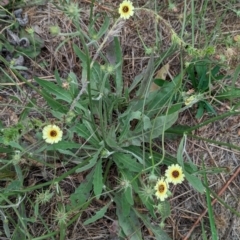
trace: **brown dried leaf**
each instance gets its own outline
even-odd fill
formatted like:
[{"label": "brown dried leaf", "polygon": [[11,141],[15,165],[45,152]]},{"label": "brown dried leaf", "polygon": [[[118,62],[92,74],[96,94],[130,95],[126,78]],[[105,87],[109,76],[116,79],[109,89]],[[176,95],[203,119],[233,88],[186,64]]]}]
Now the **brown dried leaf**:
[{"label": "brown dried leaf", "polygon": [[[164,65],[161,69],[157,71],[155,78],[155,79],[159,79],[166,80],[166,77],[168,73],[170,67],[169,63],[168,63]],[[156,84],[153,82],[152,81],[150,88],[150,92],[152,92],[158,90],[160,87]]]}]

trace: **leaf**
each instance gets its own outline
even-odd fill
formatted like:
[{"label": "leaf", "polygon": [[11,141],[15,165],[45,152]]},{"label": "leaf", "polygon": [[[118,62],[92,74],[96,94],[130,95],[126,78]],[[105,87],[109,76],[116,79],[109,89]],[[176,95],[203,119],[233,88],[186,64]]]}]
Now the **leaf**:
[{"label": "leaf", "polygon": [[11,141],[7,144],[12,147],[20,150],[20,151],[24,151],[21,145],[18,143],[14,141]]},{"label": "leaf", "polygon": [[126,198],[123,193],[122,191],[119,196],[120,201],[121,205],[121,216],[126,218],[126,216],[127,218],[130,212],[131,206],[128,202]]},{"label": "leaf", "polygon": [[227,100],[231,99],[238,98],[240,97],[240,90],[239,88],[235,88],[235,87],[233,88],[227,88],[225,89],[220,93],[216,96],[216,99],[222,100],[227,99]]},{"label": "leaf", "polygon": [[100,142],[96,135],[95,135],[93,130],[91,128],[91,133],[89,129],[91,126],[85,122],[83,123],[77,123],[72,129],[72,131],[76,132],[78,136],[79,136],[85,139],[89,143],[93,146],[97,148],[99,147],[99,142]]},{"label": "leaf", "polygon": [[116,71],[115,77],[116,91],[117,96],[122,96],[123,85],[122,70],[122,63],[123,59],[121,47],[119,40],[116,36],[114,39],[115,50],[116,54],[116,64],[119,65],[116,69],[115,71]]},{"label": "leaf", "polygon": [[75,44],[73,44],[73,47],[74,51],[80,60],[84,63],[88,62],[87,61],[87,56],[82,52],[84,51],[81,51],[79,47]]},{"label": "leaf", "polygon": [[144,72],[141,73],[134,78],[132,83],[128,89],[129,93],[136,88],[136,87],[142,80],[144,76]]},{"label": "leaf", "polygon": [[[156,79],[166,80],[166,77],[169,71],[170,66],[168,62],[167,64],[166,64],[159,69],[161,70],[158,70],[156,75],[155,78]],[[154,82],[152,82],[150,88],[149,92],[150,90],[150,92],[158,90],[160,88],[159,85],[158,85]]]},{"label": "leaf", "polygon": [[199,119],[203,116],[204,110],[204,106],[203,102],[199,102],[198,105],[198,106],[197,112],[195,116],[198,120]]},{"label": "leaf", "polygon": [[72,98],[71,94],[62,88],[51,82],[34,77],[35,81],[40,85],[47,91],[51,94],[55,95],[56,97],[56,99],[60,99],[65,101],[69,103],[71,103],[73,99]]},{"label": "leaf", "polygon": [[74,72],[70,72],[68,76],[68,80],[66,81],[68,81],[70,85],[70,89],[69,90],[73,98],[76,97],[79,91],[78,86],[78,82],[77,77]]},{"label": "leaf", "polygon": [[153,55],[151,55],[146,69],[144,72],[143,78],[140,84],[139,90],[137,91],[136,96],[140,98],[143,98],[149,90],[148,88],[149,84],[152,79],[152,77],[154,70],[154,60]]},{"label": "leaf", "polygon": [[110,18],[106,15],[105,15],[103,24],[102,25],[100,28],[98,33],[97,34],[98,39],[100,39],[106,32],[109,28],[110,22]]},{"label": "leaf", "polygon": [[87,176],[85,180],[77,187],[74,193],[70,195],[70,198],[72,207],[78,206],[84,205],[82,204],[86,203],[86,202],[90,195],[90,193],[92,189],[92,184],[94,171],[92,170]]},{"label": "leaf", "polygon": [[58,152],[62,154],[67,155],[74,157],[77,157],[75,154],[68,150],[66,150],[58,149]]},{"label": "leaf", "polygon": [[197,177],[193,175],[191,175],[187,172],[184,169],[184,174],[186,178],[192,187],[199,192],[202,193],[204,192],[205,188],[203,185],[201,180]]},{"label": "leaf", "polygon": [[171,238],[158,226],[156,226],[152,225],[150,221],[146,215],[140,214],[135,208],[134,211],[138,217],[142,220],[144,224],[155,236],[157,240],[171,240]]},{"label": "leaf", "polygon": [[119,225],[127,238],[127,239],[132,240],[137,240],[142,239],[141,229],[141,225],[135,213],[132,209],[129,210],[129,214],[128,215],[124,215],[122,211],[124,211],[125,205],[120,204],[121,198],[119,195],[116,195],[114,199],[117,205],[117,213]]},{"label": "leaf", "polygon": [[189,79],[190,79],[192,84],[195,90],[196,89],[197,89],[198,84],[197,81],[197,77],[195,71],[195,67],[194,63],[191,63],[186,70],[188,74]]},{"label": "leaf", "polygon": [[[152,127],[151,132],[147,132],[144,134],[144,138],[146,142],[148,142],[155,138],[159,137],[160,136],[176,122],[178,118],[178,112],[174,112],[174,113],[168,115],[157,117],[156,119],[152,120]],[[140,133],[140,132],[141,131],[137,132]]]},{"label": "leaf", "polygon": [[56,79],[59,86],[63,85],[62,84],[62,81],[59,74],[58,70],[56,69],[54,72],[55,79]]},{"label": "leaf", "polygon": [[182,138],[177,151],[177,160],[180,166],[183,167],[184,167],[183,160],[183,155],[184,145],[186,140],[186,136],[184,135]]},{"label": "leaf", "polygon": [[[218,239],[217,232],[215,224],[215,219],[212,206],[211,199],[211,194],[209,190],[209,187],[207,179],[206,171],[203,172],[204,178],[204,183],[207,187],[206,188],[206,193],[207,207],[208,211],[209,219],[211,230],[211,235],[213,240],[217,240]],[[204,161],[203,164],[203,169],[206,170],[205,168]]]},{"label": "leaf", "polygon": [[207,111],[207,112],[212,114],[217,115],[216,111],[214,109],[211,105],[211,104],[204,100],[202,101],[205,103],[205,107]]},{"label": "leaf", "polygon": [[21,180],[20,182],[17,178],[17,180],[14,180],[10,183],[8,185],[4,190],[5,194],[7,192],[11,192],[21,190],[22,186]]},{"label": "leaf", "polygon": [[41,50],[39,47],[30,46],[26,48],[17,46],[16,49],[18,52],[19,53],[25,55],[30,58],[34,58],[38,56],[40,54]]},{"label": "leaf", "polygon": [[95,173],[94,171],[93,181],[94,193],[97,199],[99,199],[102,192],[103,184],[103,177],[102,172],[103,174],[102,165],[102,159],[99,159],[95,167]]},{"label": "leaf", "polygon": [[65,141],[63,140],[59,142],[54,144],[55,145],[49,145],[47,148],[47,150],[54,150],[59,149],[63,150],[70,149],[79,149],[81,145],[77,143]]},{"label": "leaf", "polygon": [[154,208],[154,204],[152,200],[146,196],[143,195],[146,193],[139,192],[138,195],[140,198],[142,202],[148,210],[153,218],[156,219],[155,209]]},{"label": "leaf", "polygon": [[118,152],[117,152],[112,155],[114,161],[119,168],[124,169],[128,169],[129,171],[136,172],[141,172],[143,168],[141,164],[140,164],[129,154],[122,153]]},{"label": "leaf", "polygon": [[133,199],[132,188],[130,187],[128,187],[124,189],[124,193],[123,194],[127,202],[132,206],[134,203]]},{"label": "leaf", "polygon": [[86,166],[80,168],[76,170],[76,173],[79,173],[87,170],[93,167],[94,167],[95,163],[96,164],[98,157],[99,153],[100,152],[96,153],[90,158],[89,163],[85,165]]},{"label": "leaf", "polygon": [[161,215],[162,221],[164,222],[166,218],[168,218],[171,214],[170,204],[169,201],[163,201],[158,204],[158,209]]},{"label": "leaf", "polygon": [[111,200],[109,203],[98,211],[97,211],[95,215],[83,222],[84,227],[85,226],[94,222],[95,222],[100,219],[103,218],[107,210],[112,203]]},{"label": "leaf", "polygon": [[19,122],[21,122],[25,120],[29,115],[30,110],[32,109],[34,105],[32,104],[35,103],[34,99],[33,101],[32,99],[25,107],[21,113],[20,114],[19,118]]},{"label": "leaf", "polygon": [[67,110],[66,106],[65,106],[52,98],[46,91],[42,90],[41,95],[42,93],[43,98],[46,100],[49,105],[53,110],[58,111],[62,113],[67,113],[68,110]]}]

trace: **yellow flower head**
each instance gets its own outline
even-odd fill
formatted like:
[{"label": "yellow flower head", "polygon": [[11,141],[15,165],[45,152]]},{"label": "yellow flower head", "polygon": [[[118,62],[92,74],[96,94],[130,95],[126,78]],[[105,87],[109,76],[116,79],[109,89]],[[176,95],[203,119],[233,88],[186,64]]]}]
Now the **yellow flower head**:
[{"label": "yellow flower head", "polygon": [[62,133],[62,131],[58,126],[54,125],[48,125],[44,127],[42,133],[43,131],[43,138],[47,143],[51,144],[56,143],[62,140],[63,131]]},{"label": "yellow flower head", "polygon": [[167,169],[165,174],[167,182],[172,183],[175,185],[178,184],[182,183],[184,181],[184,177],[185,177],[182,170],[182,167],[177,164],[172,164],[172,165],[167,168],[169,169]]},{"label": "yellow flower head", "polygon": [[119,11],[118,9],[121,18],[126,19],[130,18],[130,16],[133,16],[134,10],[134,8],[131,1],[127,0],[125,0],[120,4],[119,9]]},{"label": "yellow flower head", "polygon": [[162,201],[164,201],[168,196],[167,191],[168,193],[168,186],[167,182],[162,179],[164,178],[162,178],[158,180],[156,184],[154,189],[156,190],[156,194],[155,192],[156,197],[160,199]]},{"label": "yellow flower head", "polygon": [[185,100],[185,105],[187,106],[191,104],[195,103],[196,99],[197,98],[193,95],[189,97]]}]

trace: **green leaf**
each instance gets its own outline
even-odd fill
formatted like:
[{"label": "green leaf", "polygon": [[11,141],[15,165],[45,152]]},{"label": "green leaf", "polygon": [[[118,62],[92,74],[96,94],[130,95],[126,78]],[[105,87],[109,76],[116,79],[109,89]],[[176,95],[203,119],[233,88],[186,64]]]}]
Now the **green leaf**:
[{"label": "green leaf", "polygon": [[204,112],[204,105],[201,101],[200,103],[199,101],[198,106],[197,112],[195,117],[198,119],[202,117]]},{"label": "green leaf", "polygon": [[148,92],[150,87],[150,83],[152,82],[152,77],[154,73],[154,62],[153,53],[150,57],[146,70],[144,72],[143,78],[141,82],[140,81],[140,86],[138,91],[137,92],[136,96],[141,98],[145,96]]},{"label": "green leaf", "polygon": [[183,155],[184,145],[186,140],[186,136],[184,135],[182,138],[177,151],[177,160],[179,164],[182,168],[184,168],[183,159]]},{"label": "green leaf", "polygon": [[18,143],[14,141],[11,141],[7,144],[12,147],[20,150],[20,151],[24,151],[21,145]]},{"label": "green leaf", "polygon": [[198,192],[203,193],[205,189],[205,187],[203,185],[201,180],[197,177],[193,175],[191,175],[187,172],[184,169],[184,174],[186,178],[192,187],[198,191]]},{"label": "green leaf", "polygon": [[98,162],[95,167],[95,170],[93,178],[94,193],[97,199],[99,199],[102,192],[103,184],[103,177],[102,172],[103,174],[102,165],[102,159],[99,159]]},{"label": "green leaf", "polygon": [[79,173],[87,170],[93,167],[94,167],[94,166],[97,162],[99,156],[99,152],[98,152],[94,154],[90,159],[88,164],[83,167],[80,168],[76,170],[76,173]]},{"label": "green leaf", "polygon": [[129,93],[134,90],[137,86],[142,80],[144,76],[144,72],[141,73],[134,78],[132,83],[128,89]]},{"label": "green leaf", "polygon": [[79,91],[78,84],[77,76],[76,76],[74,72],[70,72],[68,76],[68,81],[70,85],[70,89],[69,89],[72,96],[72,97],[76,97]]},{"label": "green leaf", "polygon": [[4,190],[4,192],[8,192],[17,191],[21,189],[22,188],[22,184],[20,180],[16,179],[18,180],[14,180],[9,184],[7,186]]},{"label": "green leaf", "polygon": [[156,216],[154,207],[154,203],[148,196],[144,196],[145,193],[139,192],[138,195],[140,198],[142,202],[148,210],[153,218],[156,219]]},{"label": "green leaf", "polygon": [[93,146],[97,148],[99,147],[99,144],[100,140],[99,140],[91,127],[91,126],[88,122],[84,121],[84,123],[77,123],[72,129],[72,131],[76,132],[78,136],[79,136],[85,139],[89,143]]},{"label": "green leaf", "polygon": [[164,222],[166,218],[168,218],[171,214],[170,204],[169,201],[160,201],[162,202],[158,203],[158,209],[161,215],[162,221]]},{"label": "green leaf", "polygon": [[56,69],[54,72],[55,79],[56,79],[59,86],[63,85],[62,84],[62,81],[59,74],[58,70]]},{"label": "green leaf", "polygon": [[73,99],[72,98],[71,94],[61,87],[60,87],[53,83],[46,80],[43,80],[36,77],[34,77],[35,81],[47,91],[51,94],[55,95],[56,97],[56,99],[60,99],[66,101],[66,102],[71,103]]},{"label": "green leaf", "polygon": [[195,74],[195,68],[194,63],[192,63],[188,66],[187,70],[186,70],[189,76],[189,78],[191,81],[194,88],[195,89],[197,89],[198,84],[197,82],[197,78]]},{"label": "green leaf", "polygon": [[22,47],[18,47],[20,46],[16,47],[16,49],[18,52],[19,53],[24,55],[30,58],[34,58],[38,56],[40,54],[41,50],[39,47],[30,46],[26,48]]},{"label": "green leaf", "polygon": [[125,187],[123,194],[127,202],[132,206],[134,203],[133,199],[132,188],[131,187],[127,187],[126,189]]},{"label": "green leaf", "polygon": [[42,90],[41,95],[42,93],[43,98],[46,100],[49,105],[53,110],[58,111],[62,113],[65,113],[66,114],[68,110],[67,107],[62,104],[58,101],[54,100],[46,91]]},{"label": "green leaf", "polygon": [[136,172],[141,172],[143,168],[144,167],[135,160],[130,154],[120,153],[121,152],[117,152],[112,155],[113,157],[113,159],[117,166],[121,169],[128,169],[129,171]]},{"label": "green leaf", "polygon": [[21,122],[25,120],[29,115],[29,113],[33,107],[34,105],[32,104],[36,102],[32,99],[24,108],[22,112],[20,114],[19,118],[19,122]]},{"label": "green leaf", "polygon": [[118,204],[120,199],[121,201],[121,197],[117,199],[118,196],[117,195],[114,199],[117,205],[117,213],[119,224],[123,232],[127,238],[127,239],[132,240],[139,240],[144,238],[142,238],[141,229],[141,225],[135,213],[132,209],[129,210],[129,214],[128,215],[124,215],[122,211],[124,211],[124,209],[122,209],[126,206]]},{"label": "green leaf", "polygon": [[92,170],[87,176],[84,181],[78,187],[73,194],[71,194],[70,198],[72,207],[84,205],[89,197],[92,190],[92,184],[94,171]]},{"label": "green leaf", "polygon": [[110,22],[110,18],[106,15],[105,14],[104,21],[97,34],[98,39],[100,39],[106,32],[109,28]]},{"label": "green leaf", "polygon": [[[215,224],[215,220],[213,212],[213,210],[211,202],[211,195],[209,190],[209,186],[208,184],[206,172],[204,172],[204,183],[207,187],[206,188],[206,193],[207,207],[208,211],[209,219],[211,230],[211,235],[213,240],[218,240],[218,238]],[[203,162],[203,168],[205,171],[205,167]]]},{"label": "green leaf", "polygon": [[109,203],[98,211],[97,211],[95,215],[88,219],[84,222],[83,223],[84,227],[85,226],[94,222],[95,222],[100,219],[103,218],[107,210],[112,203],[111,200]]},{"label": "green leaf", "polygon": [[202,239],[204,240],[208,240],[206,232],[204,226],[204,220],[202,220],[201,222],[201,226],[202,230],[201,228],[202,232]]},{"label": "green leaf", "polygon": [[55,145],[49,145],[47,148],[47,150],[54,150],[59,149],[63,150],[70,149],[78,149],[82,146],[80,144],[72,142],[70,142],[62,140],[62,141],[59,142],[54,144]]},{"label": "green leaf", "polygon": [[220,93],[216,96],[216,99],[222,100],[227,99],[227,100],[231,99],[238,98],[240,97],[240,90],[239,88],[235,88],[235,87],[233,88],[227,88],[225,89]]},{"label": "green leaf", "polygon": [[77,157],[74,153],[68,150],[57,149],[59,150],[57,151],[62,154],[67,155],[74,157]]},{"label": "green leaf", "polygon": [[116,64],[118,64],[119,65],[116,70],[115,85],[116,83],[116,92],[117,96],[122,96],[123,86],[122,69],[122,63],[123,59],[121,47],[119,40],[116,36],[114,39],[114,46],[116,54]]},{"label": "green leaf", "polygon": [[131,206],[128,202],[126,197],[125,196],[123,192],[121,192],[119,196],[121,205],[120,209],[121,207],[121,214],[123,217],[127,217],[128,216],[130,212]]},{"label": "green leaf", "polygon": [[174,112],[174,113],[167,115],[158,117],[153,120],[152,123],[153,126],[151,132],[151,138],[155,138],[160,136],[161,135],[168,129],[177,121],[178,117],[178,112]]},{"label": "green leaf", "polygon": [[158,226],[154,226],[151,222],[146,215],[140,214],[135,208],[134,210],[136,214],[143,222],[146,227],[152,231],[155,236],[157,240],[171,240],[171,238]]},{"label": "green leaf", "polygon": [[17,70],[21,71],[20,70],[24,71],[28,70],[28,68],[24,66],[12,66],[9,68]]},{"label": "green leaf", "polygon": [[81,62],[86,63],[87,61],[87,56],[82,52],[84,51],[81,51],[79,47],[75,44],[73,44],[73,47],[74,51],[78,57],[81,61]]},{"label": "green leaf", "polygon": [[211,105],[211,103],[210,105],[207,101],[203,100],[203,101],[205,104],[205,108],[207,111],[207,112],[212,114],[217,115],[216,111],[214,109]]}]

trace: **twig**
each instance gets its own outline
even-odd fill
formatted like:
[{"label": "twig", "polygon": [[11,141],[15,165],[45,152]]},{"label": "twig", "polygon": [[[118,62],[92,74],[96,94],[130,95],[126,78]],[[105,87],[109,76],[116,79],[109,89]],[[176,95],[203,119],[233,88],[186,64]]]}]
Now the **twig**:
[{"label": "twig", "polygon": [[[184,240],[188,240],[188,239],[193,231],[199,223],[203,217],[204,217],[208,210],[207,207],[202,214],[201,214],[193,225],[192,227],[183,239]],[[222,189],[218,192],[218,196],[220,197],[225,191],[228,187],[229,185],[235,178],[240,172],[240,167],[238,167],[234,174],[231,177],[225,184]],[[216,203],[217,199],[218,198],[214,198],[211,203],[212,206]]]}]

